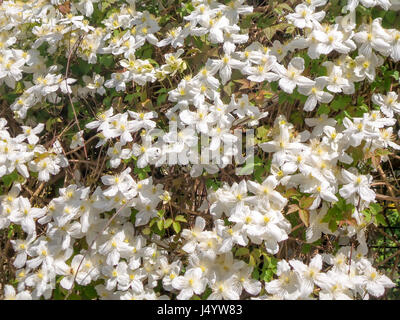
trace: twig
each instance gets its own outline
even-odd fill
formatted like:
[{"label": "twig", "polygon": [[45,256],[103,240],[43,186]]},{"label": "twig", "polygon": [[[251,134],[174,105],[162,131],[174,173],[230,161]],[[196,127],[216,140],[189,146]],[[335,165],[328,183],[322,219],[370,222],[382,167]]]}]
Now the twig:
[{"label": "twig", "polygon": [[48,146],[54,145],[52,144],[57,140],[67,131],[74,125],[74,121],[71,121],[63,130],[59,135],[55,135],[51,141]]},{"label": "twig", "polygon": [[75,163],[84,163],[89,164],[95,166],[96,166],[96,162],[94,161],[79,159],[70,159],[67,161]]},{"label": "twig", "polygon": [[66,151],[66,155],[69,155],[77,151],[78,151],[83,148],[91,142],[96,138],[99,136],[95,135],[91,137],[86,141],[86,144],[84,141],[84,145],[78,147],[74,149],[67,152]]},{"label": "twig", "polygon": [[208,216],[204,216],[202,213],[193,211],[191,210],[182,208],[174,203],[171,203],[171,204],[174,208],[178,209],[183,212],[189,214],[205,217],[209,218]]},{"label": "twig", "polygon": [[391,196],[391,199],[383,199],[382,196],[384,197],[388,197],[387,196],[379,195],[383,201],[384,200],[393,201],[395,205],[398,212],[400,212],[400,207],[398,203],[400,200],[400,199],[396,198],[392,187],[388,181],[387,177],[382,168],[380,164],[379,165],[378,163],[377,168],[380,174],[383,179],[387,184],[387,187],[389,192]]},{"label": "twig", "polygon": [[394,257],[400,254],[400,249],[395,252],[395,253],[388,257],[384,260],[376,265],[378,266],[376,267],[379,267],[383,265],[388,261]]},{"label": "twig", "polygon": [[394,197],[389,196],[380,194],[376,194],[376,199],[387,201],[396,202],[400,202],[400,198]]},{"label": "twig", "polygon": [[292,228],[290,232],[291,234],[293,232],[304,225],[304,223],[300,223],[300,224]]},{"label": "twig", "polygon": [[380,228],[379,228],[374,225],[377,230],[386,237],[393,241],[394,242],[399,246],[400,246],[400,242],[399,242],[394,238],[390,235]]},{"label": "twig", "polygon": [[30,201],[31,201],[39,195],[39,194],[43,189],[45,185],[45,182],[42,182],[39,186],[38,188],[33,194],[30,199]]},{"label": "twig", "polygon": [[319,249],[325,249],[322,247],[317,245],[311,244],[313,243],[308,243],[305,241],[304,240],[292,237],[288,237],[289,240],[291,240],[302,243],[302,244],[306,243],[308,245],[315,247]]}]

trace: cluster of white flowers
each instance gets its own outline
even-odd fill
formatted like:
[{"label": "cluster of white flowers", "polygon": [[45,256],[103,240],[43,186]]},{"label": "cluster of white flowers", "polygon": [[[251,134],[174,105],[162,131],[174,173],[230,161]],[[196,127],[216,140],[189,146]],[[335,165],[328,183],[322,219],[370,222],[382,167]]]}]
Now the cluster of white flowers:
[{"label": "cluster of white flowers", "polygon": [[[252,103],[249,95],[233,93],[229,98],[221,88],[230,83],[236,74],[254,83],[274,83],[288,96],[296,91],[306,97],[303,110],[311,113],[320,104],[329,104],[336,95],[353,95],[359,82],[373,83],[378,69],[387,57],[397,63],[400,59],[400,30],[382,28],[382,18],[357,26],[355,8],[360,4],[366,7],[379,6],[386,11],[398,2],[386,0],[349,0],[344,12],[332,25],[324,21],[326,0],[306,0],[286,16],[288,22],[299,29],[298,36],[283,44],[276,40],[270,48],[258,42],[248,43],[249,37],[239,26],[240,16],[254,12],[243,0],[233,0],[226,4],[211,0],[192,0],[190,13],[183,17],[182,25],[170,30],[160,39],[159,19],[147,11],[137,11],[135,0],[125,1],[103,19],[100,26],[90,24],[93,12],[101,7],[98,0],[74,1],[1,1],[0,6],[0,84],[21,93],[10,106],[21,133],[12,138],[5,119],[0,118],[0,178],[17,171],[25,180],[16,182],[0,196],[0,230],[19,224],[26,238],[12,240],[15,258],[17,293],[12,285],[4,286],[5,299],[50,299],[58,282],[63,289],[72,290],[75,284],[86,286],[94,283],[100,299],[169,299],[174,294],[179,300],[209,294],[207,299],[239,299],[244,296],[256,299],[365,299],[382,296],[385,289],[395,286],[391,280],[377,271],[366,257],[368,252],[366,230],[371,221],[366,221],[362,211],[375,201],[371,175],[360,169],[351,152],[358,147],[365,156],[379,149],[400,149],[393,132],[400,103],[395,91],[370,94],[377,109],[339,122],[326,114],[304,119],[309,129],[301,132],[282,115],[278,115],[258,149],[270,155],[271,173],[260,183],[249,179],[208,191],[192,228],[182,230],[179,237],[162,237],[141,232],[171,199],[169,192],[151,177],[135,182],[127,162],[134,157],[136,168],[168,164],[187,167],[192,178],[218,173],[232,163],[232,157],[242,156],[237,163],[242,164],[249,157],[243,157],[234,128],[256,127],[270,113]],[[40,123],[33,127],[26,125],[34,108],[42,105],[68,103],[125,91],[173,78],[178,80],[167,91],[169,108],[163,114],[141,108],[120,113],[115,105],[97,114],[97,118],[86,123],[86,133],[97,130],[95,148],[105,147],[111,170],[101,177],[102,186],[85,186],[77,182],[57,190],[57,196],[38,209],[22,194],[26,180],[33,176],[44,184],[70,165],[60,137],[55,136],[49,147],[38,144],[45,124]],[[233,255],[237,248],[250,246],[263,248],[270,255],[276,255],[293,230],[286,216],[289,199],[283,191],[295,189],[311,198],[305,241],[312,244],[324,234],[334,235],[343,241],[354,235],[359,246],[342,247],[336,255],[316,254],[307,265],[296,259],[278,261],[276,279],[267,282],[253,279],[253,267]],[[220,50],[215,58],[208,58],[195,74],[183,74],[191,67],[184,40],[197,36]],[[90,65],[98,65],[104,56],[112,59],[114,66],[102,72],[101,68],[79,80],[68,76],[71,56],[76,56]],[[351,206],[354,223],[342,224],[333,232],[324,219],[328,211],[341,199]],[[303,57],[290,55],[302,50],[313,60],[335,52],[335,59],[325,61],[326,75],[311,79]],[[166,47],[173,51],[159,56],[163,61],[136,58],[137,52],[147,46],[158,51]],[[72,150],[85,147],[84,131],[79,129],[68,146]],[[165,133],[158,128],[160,118],[169,119],[171,132]],[[67,68],[52,62],[55,55],[63,55],[68,62]],[[198,153],[199,136],[206,136],[206,143]],[[179,249],[179,255],[169,253],[172,247]],[[322,262],[332,266],[327,272]],[[68,2],[68,10],[60,8]]]},{"label": "cluster of white flowers", "polygon": [[[239,184],[235,183],[230,187],[227,185],[213,193],[209,194],[210,206],[210,213],[216,219],[215,224],[219,226],[218,230],[220,235],[224,240],[223,251],[231,250],[233,245],[237,244],[243,246],[247,246],[249,237],[251,242],[259,245],[263,242],[268,253],[272,254],[276,254],[279,250],[278,242],[286,240],[291,230],[291,225],[284,217],[281,212],[287,203],[287,199],[283,197],[280,193],[274,190],[278,184],[278,180],[274,176],[270,176],[261,184],[251,181],[243,181]],[[223,212],[226,215],[229,221],[233,223],[230,227],[224,227],[224,221],[220,219]],[[248,190],[254,196],[247,196]]]},{"label": "cluster of white flowers", "polygon": [[[374,81],[376,68],[382,64],[383,60],[376,52],[386,56],[390,55],[394,61],[398,61],[397,53],[400,52],[399,31],[382,29],[380,19],[375,19],[370,26],[363,25],[355,33],[354,11],[338,20],[335,25],[319,24],[325,14],[314,14],[315,7],[324,5],[327,1],[318,1],[314,4],[296,6],[296,13],[288,15],[288,20],[298,27],[304,29],[311,34],[293,40],[284,46],[275,40],[273,48],[267,48],[256,42],[247,47],[243,52],[236,51],[236,44],[247,42],[249,36],[238,33],[237,16],[226,6],[213,2],[206,4],[199,2],[193,12],[185,19],[191,22],[191,30],[196,30],[196,34],[209,34],[210,43],[223,43],[223,55],[218,59],[208,59],[205,65],[198,74],[190,78],[186,77],[178,84],[177,88],[169,92],[169,100],[177,104],[168,110],[166,114],[170,121],[176,121],[178,134],[165,134],[157,140],[157,144],[152,145],[154,138],[151,131],[142,131],[142,146],[136,145],[132,148],[134,156],[140,156],[139,168],[149,164],[162,165],[167,157],[182,165],[186,165],[189,160],[202,163],[191,166],[191,174],[194,178],[200,175],[204,168],[209,173],[216,173],[230,162],[232,156],[238,155],[238,150],[235,146],[227,150],[219,147],[224,143],[231,146],[238,138],[231,134],[232,128],[240,119],[247,118],[249,126],[258,125],[258,120],[269,115],[250,103],[246,94],[242,95],[237,102],[233,96],[228,106],[222,102],[218,89],[231,79],[233,69],[240,71],[250,80],[255,82],[278,81],[281,89],[290,95],[296,87],[300,93],[308,97],[304,106],[305,111],[313,111],[318,103],[330,103],[335,93],[354,94],[354,82]],[[313,80],[301,75],[305,68],[303,58],[295,57],[289,63],[287,68],[279,63],[290,51],[307,48],[309,57],[316,59],[322,54],[326,55],[335,50],[343,54],[334,62],[328,61],[323,63],[328,72],[327,76],[322,76]],[[185,62],[178,57],[184,52],[180,49],[174,54],[167,54],[165,58],[167,63],[154,71],[159,79],[185,68]],[[197,153],[193,154],[192,146],[197,146],[196,134],[202,134],[210,137],[210,145],[202,148],[202,155],[213,151],[211,161],[218,157],[219,164],[203,164],[203,159],[196,159]],[[119,125],[128,132],[136,132],[139,128],[127,125],[126,121],[127,115],[119,114],[109,120],[111,122],[118,118],[124,119],[121,124],[114,122],[112,129]],[[251,8],[238,2],[233,2],[232,7],[239,13],[251,12]],[[158,116],[152,112],[139,115],[143,121]],[[347,54],[357,49],[362,54],[353,59]],[[125,89],[125,82],[132,80],[142,85],[142,81],[125,77],[121,90]],[[142,122],[142,129],[154,128],[155,124]],[[390,140],[392,129],[388,128],[385,140]],[[385,107],[382,112],[388,117],[393,118],[393,113],[387,112]],[[103,131],[105,139],[119,135],[108,134]],[[121,133],[121,146],[131,139],[125,140]],[[137,120],[138,114],[128,113]],[[107,81],[105,85],[115,80],[113,74],[112,79]],[[129,70],[129,64],[122,65]],[[194,106],[194,111],[190,111],[190,106]],[[347,155],[340,155],[342,160]],[[159,45],[168,44],[161,41]],[[173,34],[179,37],[174,29]],[[119,56],[123,53],[112,53]],[[222,81],[216,78],[217,73]],[[119,154],[123,151],[112,151]],[[123,155],[129,157],[127,151]],[[330,92],[324,91],[325,86]],[[394,98],[392,104],[397,102]]]},{"label": "cluster of white flowers", "polygon": [[[294,259],[289,261],[283,260],[279,261],[277,267],[277,272],[278,278],[266,284],[266,290],[269,294],[255,299],[277,300],[286,299],[291,299],[310,300],[310,296],[313,292],[317,291],[321,300],[351,300],[355,298],[362,299],[369,299],[370,295],[378,297],[384,294],[385,288],[393,287],[392,281],[387,277],[379,273],[364,256],[365,251],[361,249],[351,253],[352,248],[348,247],[343,247],[335,256],[329,255],[315,255],[307,266],[301,261]],[[321,272],[324,262],[332,267],[328,272]],[[352,259],[348,258],[353,255]]]},{"label": "cluster of white flowers", "polygon": [[30,126],[21,126],[22,133],[12,138],[7,127],[7,122],[4,118],[0,118],[0,177],[13,173],[15,169],[23,178],[27,179],[30,175],[29,171],[37,173],[37,177],[39,181],[49,181],[51,175],[56,175],[62,170],[60,169],[68,166],[68,160],[64,155],[62,147],[59,141],[55,141],[51,148],[46,148],[42,145],[38,144],[39,140],[38,134],[42,132],[44,128],[44,124],[39,124],[33,128]]},{"label": "cluster of white flowers", "polygon": [[[157,216],[157,207],[166,196],[161,184],[154,185],[151,177],[136,183],[130,175],[130,167],[115,176],[104,175],[101,180],[108,188],[103,190],[99,187],[91,194],[89,188],[73,185],[59,189],[60,197],[55,198],[44,208],[32,207],[28,199],[19,195],[21,188],[21,184],[15,184],[8,194],[0,196],[0,227],[5,228],[11,223],[21,226],[28,238],[11,241],[16,254],[14,265],[17,269],[18,290],[26,293],[20,297],[26,298],[28,292],[35,300],[41,297],[50,298],[55,285],[56,276],[64,276],[60,283],[63,288],[70,289],[75,280],[79,285],[86,285],[98,279],[105,279],[105,286],[95,287],[103,298],[114,295],[122,298],[126,297],[151,299],[155,294],[153,289],[157,284],[157,280],[164,279],[167,288],[171,288],[168,284],[173,278],[169,271],[179,274],[181,262],[168,263],[167,252],[151,241],[146,246],[147,240],[141,235],[137,234],[131,221],[132,209],[136,209],[135,226],[145,225],[152,217]],[[88,248],[73,256],[73,245],[84,237]],[[36,219],[39,224],[48,226],[46,230],[37,235],[35,224]],[[114,208],[117,213],[116,219],[109,221]],[[147,278],[147,288],[142,284]],[[65,263],[72,257],[70,264]],[[121,291],[113,293],[116,288]]]}]

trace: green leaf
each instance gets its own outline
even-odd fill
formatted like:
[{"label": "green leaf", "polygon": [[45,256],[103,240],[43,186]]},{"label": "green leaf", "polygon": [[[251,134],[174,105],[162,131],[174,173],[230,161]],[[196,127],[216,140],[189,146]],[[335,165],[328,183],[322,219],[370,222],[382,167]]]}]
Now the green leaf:
[{"label": "green leaf", "polygon": [[307,210],[299,209],[298,212],[299,212],[299,216],[301,220],[307,228],[309,225],[309,212]]},{"label": "green leaf", "polygon": [[352,98],[350,97],[352,96],[345,95],[341,95],[343,96],[339,96],[331,102],[330,107],[335,111],[344,110],[350,103]]},{"label": "green leaf", "polygon": [[333,232],[337,232],[336,231],[338,227],[338,226],[335,220],[330,220],[332,221],[329,221],[328,225],[329,229]]},{"label": "green leaf", "polygon": [[396,19],[397,13],[398,12],[392,11],[387,11],[385,14],[382,22],[385,26],[385,28],[387,28],[392,27]]},{"label": "green leaf", "polygon": [[104,67],[109,67],[114,64],[114,60],[112,55],[100,55],[99,60],[99,62],[100,64],[106,66]]},{"label": "green leaf", "polygon": [[258,157],[254,157],[254,161],[247,163],[246,164],[244,167],[238,168],[236,170],[236,174],[239,175],[249,175],[253,173],[254,172],[254,168],[263,166],[263,160]]},{"label": "green leaf", "polygon": [[266,142],[268,138],[269,128],[266,126],[261,126],[256,129],[256,134],[257,140],[258,138],[260,142]]},{"label": "green leaf", "polygon": [[263,280],[267,282],[271,281],[273,279],[273,275],[276,273],[277,269],[277,265],[278,259],[275,258],[271,256],[264,254],[264,261],[262,269],[262,274],[261,272],[260,280]]},{"label": "green leaf", "polygon": [[175,221],[186,222],[187,222],[187,221],[183,215],[178,215],[175,217]]},{"label": "green leaf", "polygon": [[173,221],[171,218],[169,218],[165,220],[164,225],[165,228],[168,228],[172,225]]},{"label": "green leaf", "polygon": [[328,105],[326,104],[321,104],[318,108],[317,113],[318,115],[325,114],[329,114],[330,109]]},{"label": "green leaf", "polygon": [[217,181],[213,179],[209,178],[206,181],[206,185],[207,189],[213,188],[212,189],[215,191],[219,188],[221,184],[220,181]]},{"label": "green leaf", "polygon": [[8,188],[12,185],[13,182],[18,180],[19,176],[16,171],[14,171],[10,174],[6,175],[2,177],[2,180],[5,186]]},{"label": "green leaf", "polygon": [[68,298],[67,300],[82,300],[82,297],[79,295],[75,293],[72,293]]},{"label": "green leaf", "polygon": [[164,216],[165,212],[165,210],[163,209],[159,210],[158,210],[157,214],[160,218]]},{"label": "green leaf", "polygon": [[256,261],[253,255],[250,255],[249,258],[249,265],[254,267],[255,265],[256,267]]},{"label": "green leaf", "polygon": [[310,244],[306,243],[305,242],[302,246],[302,253],[306,254],[310,252],[311,248],[312,248]]},{"label": "green leaf", "polygon": [[289,12],[293,12],[293,8],[291,7],[286,3],[282,3],[278,5],[277,4],[277,8],[278,8],[289,11]]},{"label": "green leaf", "polygon": [[382,149],[380,148],[375,150],[375,155],[378,156],[387,156],[393,153],[386,149]]},{"label": "green leaf", "polygon": [[255,268],[252,273],[251,275],[253,279],[259,280],[260,279],[260,275],[258,270],[259,269]]},{"label": "green leaf", "polygon": [[157,106],[161,106],[167,99],[168,95],[167,93],[164,93],[160,94],[157,98]]},{"label": "green leaf", "polygon": [[211,295],[212,291],[212,289],[208,287],[207,287],[203,294],[202,295],[202,300],[207,300],[207,298]]},{"label": "green leaf", "polygon": [[242,248],[238,248],[235,253],[235,256],[239,257],[240,256],[245,256],[249,254],[249,249],[245,247],[240,247]]},{"label": "green leaf", "polygon": [[135,95],[133,94],[129,94],[125,96],[124,101],[129,103],[130,104],[131,104],[133,100]]},{"label": "green leaf", "polygon": [[113,97],[110,96],[106,97],[104,100],[103,98],[103,103],[107,108],[111,106],[112,98]]},{"label": "green leaf", "polygon": [[173,222],[172,225],[175,232],[178,233],[181,231],[181,226],[179,222]]},{"label": "green leaf", "polygon": [[79,58],[77,63],[75,63],[71,66],[71,70],[72,70],[74,74],[83,75],[85,75],[89,73],[91,69],[91,65],[87,64],[89,63]]},{"label": "green leaf", "polygon": [[151,231],[150,228],[147,227],[143,229],[142,232],[144,235],[150,235]]},{"label": "green leaf", "polygon": [[301,126],[304,122],[304,116],[303,112],[295,111],[291,113],[290,117],[290,121],[294,124],[299,125]]},{"label": "green leaf", "polygon": [[383,210],[381,206],[377,203],[372,203],[369,205],[369,209],[372,214],[375,215],[379,214]]},{"label": "green leaf", "polygon": [[24,86],[22,82],[17,82],[15,88],[15,93],[22,94],[24,90]]},{"label": "green leaf", "polygon": [[134,169],[134,173],[138,175],[139,179],[142,180],[146,179],[148,176],[147,172],[151,171],[149,166],[145,166],[147,167],[141,168],[135,167]]},{"label": "green leaf", "polygon": [[15,225],[11,224],[9,227],[8,233],[7,237],[8,235],[8,239],[11,239],[12,235],[13,237],[14,229]]},{"label": "green leaf", "polygon": [[149,223],[149,227],[151,227],[155,224],[153,223],[157,223],[155,222],[159,220],[155,217],[156,218],[151,219]]},{"label": "green leaf", "polygon": [[372,217],[371,211],[369,210],[363,210],[362,212],[365,218],[365,220],[367,223],[371,221]]},{"label": "green leaf", "polygon": [[383,215],[383,214],[380,213],[376,215],[375,218],[378,225],[387,226],[386,220],[385,219]]},{"label": "green leaf", "polygon": [[85,298],[87,300],[91,300],[97,298],[97,293],[93,285],[89,285],[87,286],[83,286],[84,299]]},{"label": "green leaf", "polygon": [[308,209],[313,203],[315,199],[313,197],[305,196],[304,196],[300,199],[299,204],[300,208],[304,209]]},{"label": "green leaf", "polygon": [[130,221],[131,221],[133,225],[135,225],[136,215],[138,212],[138,210],[133,208],[131,210]]},{"label": "green leaf", "polygon": [[157,222],[157,226],[160,231],[164,229],[163,227],[164,225],[164,221],[163,219],[159,219]]}]

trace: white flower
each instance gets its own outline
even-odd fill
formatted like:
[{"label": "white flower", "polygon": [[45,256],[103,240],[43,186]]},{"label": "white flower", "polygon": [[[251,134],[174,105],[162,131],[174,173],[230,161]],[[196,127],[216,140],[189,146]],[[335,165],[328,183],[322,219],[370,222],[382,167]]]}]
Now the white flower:
[{"label": "white flower", "polygon": [[318,45],[318,50],[320,54],[328,55],[330,53],[334,50],[340,53],[346,54],[350,52],[351,48],[344,44],[344,36],[343,32],[338,30],[339,26],[337,23],[333,27],[329,27],[325,32],[320,31],[318,35],[318,39],[320,43]]},{"label": "white flower", "polygon": [[317,22],[321,21],[325,16],[325,12],[321,11],[316,13],[313,6],[308,6],[305,4],[298,4],[295,9],[295,13],[288,14],[286,17],[290,23],[294,24],[297,28],[313,28],[316,23]]},{"label": "white flower", "polygon": [[372,97],[372,101],[376,104],[380,106],[380,109],[382,113],[386,116],[390,118],[393,118],[394,114],[394,112],[399,113],[400,113],[400,103],[398,100],[398,96],[395,92],[391,91],[392,92],[388,92],[386,96],[381,94],[373,94]]},{"label": "white flower", "polygon": [[322,267],[322,256],[318,254],[312,258],[308,266],[302,262],[294,259],[289,261],[289,263],[293,268],[296,273],[300,276],[302,286],[305,287],[305,291],[310,295],[314,289],[314,279],[317,279],[320,274]]},{"label": "white flower", "polygon": [[97,93],[101,95],[104,95],[106,92],[103,86],[104,81],[104,77],[94,73],[93,76],[93,80],[89,79],[92,81],[85,86],[89,89],[92,90]]},{"label": "white flower", "polygon": [[104,83],[104,86],[108,88],[115,88],[117,92],[118,91],[123,91],[126,89],[126,85],[125,84],[127,81],[127,73],[112,73],[111,78]]},{"label": "white flower", "polygon": [[328,210],[328,206],[324,203],[321,209],[312,210],[310,211],[309,220],[309,225],[306,231],[306,240],[308,243],[312,243],[316,241],[320,238],[321,238],[322,233],[328,234],[332,233],[328,226],[328,223],[324,222],[323,221],[323,217],[324,218]]},{"label": "white flower", "polygon": [[[121,192],[123,194],[127,194],[128,192],[131,188],[135,188],[135,183],[133,179],[130,175],[131,169],[130,167],[129,167],[119,174],[113,175],[115,176],[107,175],[103,176],[101,179],[104,185],[110,186],[110,187],[104,191],[104,195],[111,197],[112,196],[116,196],[117,192]],[[136,189],[131,195],[134,196],[136,193]]]},{"label": "white flower", "polygon": [[129,159],[131,156],[132,151],[126,148],[127,149],[122,149],[122,145],[121,142],[117,142],[113,147],[109,147],[108,151],[107,149],[107,154],[110,158],[110,164],[112,168],[115,168],[119,166],[121,162],[121,159]]},{"label": "white flower", "polygon": [[4,290],[4,300],[32,300],[32,298],[31,294],[27,290],[16,293],[16,292],[13,286],[9,285],[5,285]]},{"label": "white flower", "polygon": [[138,131],[142,128],[146,129],[147,130],[154,128],[157,124],[152,120],[151,119],[159,117],[157,116],[159,115],[155,112],[139,113],[128,110],[130,117],[134,119],[132,123],[132,130],[134,131]]},{"label": "white flower", "polygon": [[182,236],[186,241],[185,245],[181,249],[185,251],[189,253],[195,252],[194,251],[197,245],[198,240],[197,240],[199,236],[200,236],[204,229],[206,224],[205,220],[201,217],[196,217],[195,223],[194,227],[190,230],[188,229],[184,229],[181,234]]},{"label": "white flower", "polygon": [[43,123],[39,123],[35,128],[32,128],[28,126],[21,126],[24,132],[23,135],[27,139],[29,144],[35,144],[39,141],[39,137],[37,135],[42,132],[44,128],[44,124]]},{"label": "white flower", "polygon": [[359,51],[362,54],[367,57],[371,56],[373,50],[375,50],[387,57],[390,53],[391,45],[390,47],[391,37],[381,25],[382,18],[377,18],[373,20],[372,25],[364,25],[364,30],[358,32],[354,34],[353,38],[356,42],[360,44]]},{"label": "white flower", "polygon": [[288,46],[284,44],[283,44],[278,40],[274,40],[271,50],[270,54],[275,56],[276,57],[278,62],[281,62],[284,58],[286,55],[288,51]]},{"label": "white flower", "polygon": [[39,218],[46,214],[45,209],[35,208],[31,208],[31,204],[27,198],[20,197],[18,200],[18,210],[11,215],[11,221],[21,224],[23,230],[31,235],[35,232],[36,228],[34,219]]},{"label": "white flower", "polygon": [[212,292],[208,298],[208,300],[239,300],[241,291],[242,291],[241,287],[236,279],[236,275],[231,275],[233,276],[227,277],[225,275],[225,279],[221,280],[216,280],[216,278],[211,280],[212,284],[211,285]]},{"label": "white flower", "polygon": [[275,72],[280,76],[279,85],[281,89],[287,93],[291,94],[296,87],[296,86],[303,87],[301,86],[313,85],[314,83],[313,81],[301,75],[305,68],[304,63],[304,59],[300,57],[294,57],[290,62],[287,69],[283,66],[277,63],[273,67]]},{"label": "white flower", "polygon": [[344,92],[347,94],[352,94],[354,89],[353,89],[351,85],[351,84],[347,78],[343,76],[343,71],[341,67],[334,65],[331,61],[327,61],[323,63],[322,62],[322,66],[326,67],[328,71],[328,76],[327,76],[320,77],[328,82],[327,88],[328,90],[335,93]]},{"label": "white flower", "polygon": [[273,175],[269,176],[260,184],[250,180],[247,181],[249,191],[257,196],[257,202],[260,200],[268,203],[271,201],[276,204],[280,207],[284,207],[287,203],[287,199],[283,197],[280,193],[274,190],[278,184],[277,180]]},{"label": "white flower", "polygon": [[329,103],[333,99],[333,95],[327,92],[323,91],[323,90],[326,85],[326,80],[320,77],[315,80],[315,84],[311,85],[305,85],[298,88],[299,93],[308,96],[304,106],[304,111],[313,111],[318,103],[316,102],[325,103]]},{"label": "white flower", "polygon": [[243,73],[250,75],[246,78],[251,81],[258,82],[268,81],[269,82],[280,80],[280,76],[273,72],[269,72],[277,66],[281,66],[276,63],[277,59],[274,55],[266,55],[261,58],[261,60],[257,66],[248,66],[243,69]]},{"label": "white flower", "polygon": [[376,297],[380,297],[384,294],[385,288],[391,288],[395,287],[395,284],[386,276],[378,272],[375,268],[370,265],[368,265],[363,271],[363,277],[364,281],[363,285],[365,286],[368,293]]},{"label": "white flower", "polygon": [[352,300],[352,294],[350,290],[353,286],[350,280],[348,274],[332,270],[331,270],[326,273],[320,274],[316,280],[316,284],[322,289],[318,296],[322,300]]},{"label": "white flower", "polygon": [[293,141],[290,137],[290,133],[289,129],[285,126],[280,126],[279,130],[279,134],[274,139],[274,140],[259,144],[263,151],[273,153],[273,161],[279,165],[281,165],[285,162],[288,152],[300,152],[305,147],[300,143]]},{"label": "white flower", "polygon": [[232,69],[239,69],[244,67],[245,65],[244,63],[236,59],[232,58],[229,54],[225,54],[220,61],[216,61],[216,66],[219,70],[219,74],[221,78],[223,86],[224,85],[231,79],[232,72]]},{"label": "white flower", "polygon": [[72,136],[71,140],[70,149],[74,149],[78,147],[80,147],[84,145],[83,133],[83,129]]},{"label": "white flower", "polygon": [[103,267],[102,269],[102,273],[107,277],[106,284],[106,289],[110,291],[117,287],[120,283],[124,284],[127,274],[127,266],[126,262],[122,261],[118,263],[116,267],[115,267],[108,265]]},{"label": "white flower", "polygon": [[177,297],[178,300],[187,300],[191,298],[195,294],[200,294],[204,292],[207,282],[206,278],[203,277],[203,271],[199,268],[192,268],[185,272],[184,276],[179,276],[173,279],[172,284],[173,288],[181,291]]},{"label": "white flower", "polygon": [[342,175],[344,183],[343,187],[339,191],[340,195],[344,198],[348,200],[355,205],[359,204],[358,203],[358,197],[367,202],[373,202],[375,199],[375,192],[369,188],[372,182],[372,176],[368,175],[356,175],[342,168]]},{"label": "white flower", "polygon": [[276,295],[281,299],[292,300],[297,298],[300,294],[299,289],[300,285],[300,281],[299,277],[297,273],[291,270],[289,264],[284,260],[280,260],[277,265],[277,273],[278,279],[269,282],[265,284],[265,288],[268,293]]},{"label": "white flower", "polygon": [[132,147],[132,154],[136,157],[138,157],[137,164],[138,168],[142,168],[146,167],[149,163],[153,163],[159,158],[161,154],[160,150],[157,146],[152,144],[151,139],[151,137],[145,137],[142,141],[142,145],[137,144],[135,143]]},{"label": "white flower", "polygon": [[17,254],[15,259],[13,263],[16,268],[21,268],[25,265],[27,258],[28,254],[28,250],[30,249],[31,244],[35,239],[35,234],[32,234],[32,236],[30,236],[26,239],[21,239],[11,240],[13,247]]}]

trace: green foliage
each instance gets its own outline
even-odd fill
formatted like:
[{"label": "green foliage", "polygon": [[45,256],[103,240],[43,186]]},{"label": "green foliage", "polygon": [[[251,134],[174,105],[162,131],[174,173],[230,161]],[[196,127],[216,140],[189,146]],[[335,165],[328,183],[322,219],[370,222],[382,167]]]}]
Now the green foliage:
[{"label": "green foliage", "polygon": [[381,206],[377,203],[371,203],[369,207],[363,210],[362,212],[364,215],[366,222],[371,222],[375,224],[373,225],[380,226],[387,226],[387,224],[384,217],[382,213],[383,210]]},{"label": "green foliage", "polygon": [[328,223],[329,229],[333,232],[337,231],[338,226],[344,223],[350,224],[354,223],[352,221],[353,218],[351,216],[354,210],[354,206],[346,203],[344,199],[338,196],[339,201],[332,206],[327,212],[327,213],[322,220],[322,222]]},{"label": "green foliage", "polygon": [[1,179],[5,187],[8,188],[13,184],[13,182],[17,181],[21,181],[21,177],[22,178],[16,171],[14,171],[10,174],[2,176],[2,178]]}]

